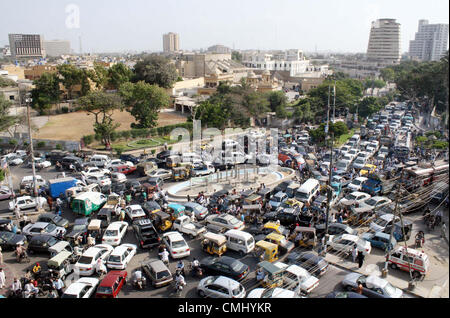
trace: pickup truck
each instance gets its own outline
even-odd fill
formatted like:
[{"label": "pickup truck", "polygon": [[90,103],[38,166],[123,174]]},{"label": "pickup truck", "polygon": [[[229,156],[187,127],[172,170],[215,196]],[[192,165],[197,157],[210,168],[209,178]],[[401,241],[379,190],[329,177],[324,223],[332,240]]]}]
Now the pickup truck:
[{"label": "pickup truck", "polygon": [[195,176],[201,176],[208,175],[215,172],[215,167],[209,164],[205,165],[200,166],[202,167],[194,168],[192,171],[192,175]]},{"label": "pickup truck", "polygon": [[206,232],[206,228],[198,223],[194,223],[192,222],[190,217],[186,216],[181,216],[174,221],[173,224],[172,228],[182,233],[190,235],[193,238],[205,232]]}]

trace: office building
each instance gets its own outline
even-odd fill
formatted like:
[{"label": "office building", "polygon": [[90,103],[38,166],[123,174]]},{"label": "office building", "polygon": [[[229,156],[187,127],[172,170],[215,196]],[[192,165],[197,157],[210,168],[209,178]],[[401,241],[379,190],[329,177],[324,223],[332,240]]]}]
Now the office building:
[{"label": "office building", "polygon": [[44,41],[44,46],[47,56],[58,57],[62,55],[67,55],[71,54],[71,46],[70,41],[60,40],[52,40],[50,41]]},{"label": "office building", "polygon": [[225,54],[229,54],[231,53],[231,49],[223,45],[215,45],[208,48],[208,52],[212,53]]},{"label": "office building", "polygon": [[416,32],[414,40],[410,41],[409,52],[410,58],[425,61],[438,61],[444,56],[447,50],[449,31],[449,24],[429,24],[428,20],[419,20],[419,25],[418,32]]},{"label": "office building", "polygon": [[401,58],[400,47],[400,24],[394,19],[379,19],[373,22],[372,22],[367,53],[367,59],[370,61],[376,61],[387,65],[392,64],[398,64]]},{"label": "office building", "polygon": [[179,35],[171,32],[163,35],[163,51],[167,53],[180,51],[179,50]]},{"label": "office building", "polygon": [[11,55],[14,58],[45,58],[46,54],[45,49],[43,43],[43,38],[41,35],[31,34],[9,34],[9,39]]}]

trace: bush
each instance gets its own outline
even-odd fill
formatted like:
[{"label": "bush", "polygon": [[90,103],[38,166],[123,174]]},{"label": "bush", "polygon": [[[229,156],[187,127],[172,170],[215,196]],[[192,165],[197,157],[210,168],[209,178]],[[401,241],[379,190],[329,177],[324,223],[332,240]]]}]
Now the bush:
[{"label": "bush", "polygon": [[69,108],[65,106],[64,105],[61,109],[62,113],[65,114],[69,112]]},{"label": "bush", "polygon": [[94,135],[86,135],[88,136],[83,136],[83,142],[86,144],[84,145],[88,145],[91,144],[94,140]]},{"label": "bush", "polygon": [[1,169],[0,170],[0,182],[4,180],[5,178],[5,171]]},{"label": "bush", "polygon": [[173,148],[174,147],[170,146],[168,148],[169,151],[173,150]]},{"label": "bush", "polygon": [[122,155],[123,151],[124,153],[125,147],[123,146],[116,146],[115,148],[114,146],[114,150],[115,150],[117,155],[119,156]]},{"label": "bush", "polygon": [[131,135],[131,132],[129,131],[122,131],[121,134],[122,138],[124,138],[126,140],[130,139]]},{"label": "bush", "polygon": [[62,150],[63,148],[64,147],[60,144],[58,144],[55,146],[56,150]]},{"label": "bush", "polygon": [[113,131],[112,133],[111,131],[110,138],[112,142],[113,142],[117,140],[120,136],[121,135],[117,132]]},{"label": "bush", "polygon": [[46,146],[46,142],[44,141],[39,141],[37,144],[37,148],[44,148]]}]

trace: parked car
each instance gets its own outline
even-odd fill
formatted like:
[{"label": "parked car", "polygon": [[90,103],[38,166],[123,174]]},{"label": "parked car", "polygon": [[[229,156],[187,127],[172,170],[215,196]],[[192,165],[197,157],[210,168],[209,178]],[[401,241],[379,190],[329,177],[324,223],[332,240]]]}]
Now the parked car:
[{"label": "parked car", "polygon": [[329,240],[326,244],[334,250],[341,252],[351,253],[354,245],[356,244],[358,251],[362,251],[364,255],[370,254],[371,250],[371,246],[370,243],[362,239],[355,235],[345,234],[339,235],[330,235]]},{"label": "parked car", "polygon": [[230,278],[223,276],[210,276],[201,280],[197,288],[197,292],[200,297],[217,298],[244,298],[246,294],[245,289],[240,283]]},{"label": "parked car", "polygon": [[161,260],[157,259],[146,261],[142,264],[142,270],[149,279],[153,287],[158,288],[169,284],[173,281],[173,277],[169,269]]},{"label": "parked car", "polygon": [[44,222],[51,223],[57,226],[61,227],[68,228],[69,224],[69,221],[66,219],[56,214],[52,213],[42,213],[44,214],[40,214],[37,219],[37,222]]},{"label": "parked car", "polygon": [[390,235],[386,233],[380,232],[371,233],[373,232],[367,232],[362,235],[362,238],[370,243],[372,247],[376,247],[382,249],[383,251],[390,250],[391,250],[396,246],[397,242],[395,238],[393,236],[391,240],[390,239]]},{"label": "parked car", "polygon": [[0,246],[4,251],[9,250],[13,250],[15,249],[17,244],[23,245],[27,242],[27,238],[24,235],[20,234],[16,234],[11,232],[5,231],[0,231]]},{"label": "parked car", "polygon": [[342,286],[348,291],[355,291],[360,283],[364,287],[362,292],[365,296],[373,298],[401,298],[403,294],[402,290],[393,286],[386,280],[374,275],[368,276],[362,274],[356,273],[351,273],[346,276],[342,282]]},{"label": "parked car", "polygon": [[9,211],[13,211],[16,205],[18,206],[20,210],[33,209],[31,208],[35,209],[37,206],[42,205],[42,206],[47,205],[47,201],[45,198],[41,197],[34,198],[30,196],[21,196],[9,202]]},{"label": "parked car", "polygon": [[30,254],[37,253],[50,253],[49,248],[53,246],[59,242],[59,240],[54,237],[50,235],[36,235],[31,238],[28,242],[27,250]]},{"label": "parked car", "polygon": [[13,196],[14,198],[14,194],[9,188],[9,187],[4,186],[0,186],[0,200],[4,200],[11,199]]},{"label": "parked car", "polygon": [[85,277],[78,279],[76,282],[69,285],[64,292],[61,298],[90,298],[93,294],[96,288],[99,283],[99,279],[95,278],[90,278]]}]

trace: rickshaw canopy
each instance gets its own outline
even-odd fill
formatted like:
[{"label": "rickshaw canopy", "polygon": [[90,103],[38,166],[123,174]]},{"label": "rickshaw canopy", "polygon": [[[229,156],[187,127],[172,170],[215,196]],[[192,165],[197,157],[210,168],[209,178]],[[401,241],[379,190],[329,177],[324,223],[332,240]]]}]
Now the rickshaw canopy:
[{"label": "rickshaw canopy", "polygon": [[100,230],[101,226],[101,220],[97,219],[92,219],[94,220],[91,220],[88,226],[88,230],[96,231],[94,230]]},{"label": "rickshaw canopy", "polygon": [[223,235],[210,232],[208,232],[203,235],[203,238],[218,245],[219,246],[226,244],[227,238]]},{"label": "rickshaw canopy", "polygon": [[299,232],[306,233],[314,233],[312,234],[316,235],[316,228],[310,227],[302,227],[298,226],[293,230],[297,233],[301,233]]},{"label": "rickshaw canopy", "polygon": [[71,244],[67,241],[61,241],[50,247],[49,247],[48,251],[55,254],[55,255],[60,253],[60,252],[64,251],[67,246]]},{"label": "rickshaw canopy", "polygon": [[256,243],[256,247],[257,246],[265,250],[273,250],[278,248],[278,246],[276,244],[261,240]]},{"label": "rickshaw canopy", "polygon": [[269,275],[274,276],[282,273],[283,271],[284,273],[284,269],[278,267],[271,263],[267,261],[263,261],[257,264],[257,266],[261,268],[269,274]]},{"label": "rickshaw canopy", "polygon": [[57,268],[66,260],[72,256],[72,255],[73,254],[68,251],[64,250],[62,251],[47,261],[48,266],[51,266]]}]

